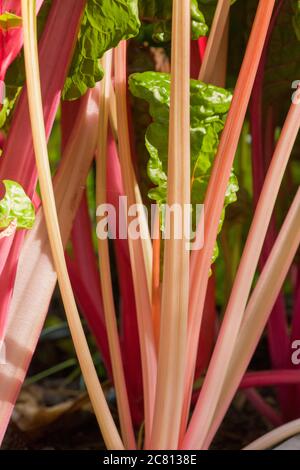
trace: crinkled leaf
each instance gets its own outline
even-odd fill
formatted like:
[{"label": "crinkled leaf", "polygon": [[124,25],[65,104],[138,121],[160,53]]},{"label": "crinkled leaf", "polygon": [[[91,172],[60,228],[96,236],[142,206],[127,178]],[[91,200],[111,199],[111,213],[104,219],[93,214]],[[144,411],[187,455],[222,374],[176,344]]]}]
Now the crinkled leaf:
[{"label": "crinkled leaf", "polygon": [[[166,43],[171,40],[172,18],[172,0],[139,0],[139,12],[142,23],[140,34],[138,39],[143,42]],[[203,13],[199,8],[200,0],[191,0],[191,25],[192,39],[197,39],[202,36],[206,36],[208,29]]]},{"label": "crinkled leaf", "polygon": [[88,0],[83,17],[75,51],[72,62],[63,92],[63,98],[67,100],[77,99],[85,93],[88,88],[93,88],[97,82],[101,80],[103,76],[103,72],[99,64],[99,60],[105,52],[113,47],[117,46],[122,39],[127,39],[136,36],[139,31],[140,24],[138,16],[138,0]]},{"label": "crinkled leaf", "polygon": [[[229,91],[191,79],[190,85],[191,97],[190,105],[191,127],[191,199],[193,206],[203,203],[211,171],[213,161],[218,147],[220,134],[223,129],[226,117],[233,96]],[[130,92],[136,97],[146,100],[150,106],[150,113],[153,119],[146,132],[145,141],[150,157],[148,163],[148,175],[154,186],[148,193],[149,198],[156,201],[160,206],[166,204],[167,190],[167,168],[170,97],[170,75],[156,72],[146,72],[131,75],[129,79]],[[229,204],[235,201],[238,188],[238,182],[232,171],[226,194],[224,209]],[[223,212],[220,228],[224,217]],[[195,210],[192,215],[195,216]]]},{"label": "crinkled leaf", "polygon": [[5,180],[3,181],[6,191],[4,198],[0,202],[0,228],[3,229],[8,227],[12,222],[17,221],[17,228],[22,229],[31,229],[35,220],[35,212],[34,207],[31,201],[24,191],[21,185],[16,182],[9,180]]}]

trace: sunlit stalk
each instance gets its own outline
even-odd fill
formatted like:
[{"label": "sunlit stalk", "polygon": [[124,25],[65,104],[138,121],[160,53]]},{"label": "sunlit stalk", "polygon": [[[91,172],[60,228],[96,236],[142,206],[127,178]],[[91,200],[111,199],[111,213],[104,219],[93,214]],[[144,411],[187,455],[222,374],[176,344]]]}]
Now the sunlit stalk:
[{"label": "sunlit stalk", "polygon": [[[130,412],[128,397],[126,386],[119,339],[117,322],[113,295],[109,251],[108,240],[104,239],[98,238],[99,265],[104,309],[110,352],[114,382],[123,441],[126,449],[135,449],[135,439]],[[108,130],[109,108],[109,99],[111,87],[112,57],[112,51],[108,51],[102,60],[102,64],[105,72],[105,76],[102,82],[100,95],[99,114],[99,129],[96,161],[97,165],[96,182],[96,206],[98,207],[107,203],[107,185],[106,181],[107,173],[107,144]]]},{"label": "sunlit stalk", "polygon": [[[6,348],[6,363],[0,367],[0,395],[2,399],[0,407],[0,443],[1,443],[15,404],[37,344],[57,281],[42,206],[37,211],[34,227],[27,233],[20,256],[14,286],[14,292],[8,314],[8,322],[5,340]],[[64,248],[69,239],[73,222],[83,194],[83,190],[96,148],[99,107],[99,87],[98,85],[81,99],[78,115],[53,183]],[[103,332],[103,324],[98,312],[99,306],[94,306],[88,309],[90,326],[98,336],[103,356],[107,362],[106,344]],[[93,315],[93,308],[97,312],[96,319]],[[85,294],[81,285],[80,294]]]},{"label": "sunlit stalk", "polygon": [[159,207],[157,204],[155,215],[153,239],[153,257],[152,280],[152,317],[153,325],[156,347],[158,352],[159,346],[160,320],[160,307],[161,303],[160,286],[160,249],[161,245],[160,230],[160,214]]},{"label": "sunlit stalk", "polygon": [[262,334],[268,319],[298,248],[300,241],[300,227],[299,223],[300,211],[300,189],[299,189],[270,255],[250,298],[245,313],[245,318],[239,334],[224,385],[223,389],[209,434],[206,440],[205,448],[209,444],[217,429],[221,422],[239,384],[246,370],[260,338]]},{"label": "sunlit stalk", "polygon": [[[149,287],[149,273],[147,269],[147,262],[145,259],[145,253],[141,238],[133,239],[128,229],[128,241],[134,287],[138,321],[143,377],[145,420],[145,441],[147,446],[149,442],[152,425],[155,395],[157,361],[151,313],[151,305],[150,301],[151,295],[151,275]],[[127,112],[127,89],[126,66],[126,42],[123,40],[115,50],[115,87],[117,106],[118,144],[120,161],[125,192],[128,199],[128,206],[134,206],[137,202],[137,195],[139,191],[132,163],[129,134],[129,128]],[[131,220],[129,217],[129,225]]]},{"label": "sunlit stalk", "polygon": [[207,82],[219,87],[225,88],[227,83],[228,58],[229,40],[229,26],[230,20],[228,16],[220,46],[215,65],[211,76],[209,78]]},{"label": "sunlit stalk", "polygon": [[[49,137],[60,100],[61,90],[64,84],[73,50],[74,41],[84,6],[85,0],[77,0],[75,4],[69,1],[62,7],[61,0],[53,0],[52,5],[46,24],[39,42],[39,52],[42,86],[42,93],[44,108],[44,117],[47,137]],[[37,176],[32,140],[28,108],[28,101],[27,88],[23,87],[14,110],[0,161],[0,180],[10,179],[21,184],[27,195],[32,198],[35,192]],[[3,328],[8,318],[7,314],[10,304],[14,286],[16,267],[24,239],[25,231],[18,231],[10,237],[0,240],[0,278],[1,292],[0,315]],[[14,54],[14,42],[5,41],[5,54]],[[21,1],[10,0],[11,4],[16,3],[16,13],[21,15]],[[23,44],[23,33],[21,29],[16,31],[20,36],[21,41],[17,45],[17,54]],[[68,30],[64,27],[68,20]],[[41,6],[41,0],[36,4]],[[59,64],[56,58],[59,57]]]},{"label": "sunlit stalk", "polygon": [[[155,449],[176,449],[178,445],[184,390],[189,285],[189,251],[188,236],[186,232],[184,212],[190,202],[190,68],[190,0],[173,0],[172,34],[171,89],[169,138],[168,167],[168,180],[167,203],[169,208],[176,204],[182,209],[181,221],[172,214],[165,230],[170,234],[170,238],[165,239],[160,334],[157,388],[151,447]],[[182,237],[175,237],[175,233],[180,233]]]},{"label": "sunlit stalk", "polygon": [[270,449],[276,445],[300,433],[300,419],[297,419],[282,426],[272,431],[260,438],[256,440],[244,448],[243,450],[263,450]]},{"label": "sunlit stalk", "polygon": [[109,122],[112,133],[116,142],[118,141],[117,117],[116,103],[116,99],[115,92],[112,81],[110,83],[109,104]]},{"label": "sunlit stalk", "polygon": [[[243,315],[247,302],[264,241],[280,187],[288,161],[300,127],[300,106],[292,104],[280,136],[258,203],[238,270],[217,342],[206,377],[205,382],[201,391],[196,408],[194,417],[191,423],[191,430],[196,424],[203,430],[202,440],[209,428],[226,376],[228,366],[235,347],[235,342],[243,319]],[[199,440],[201,446],[203,441]]]},{"label": "sunlit stalk", "polygon": [[68,321],[74,344],[87,388],[104,440],[109,449],[122,449],[123,445],[110,413],[104,394],[100,385],[83,330],[67,271],[55,203],[49,164],[43,114],[39,70],[35,8],[35,0],[22,0],[22,11],[24,35],[24,46],[26,77],[30,115],[35,153],[46,223],[55,266]]},{"label": "sunlit stalk", "polygon": [[199,75],[199,80],[203,81],[206,83],[212,83],[212,78],[214,74],[214,70],[220,50],[222,41],[224,38],[228,18],[230,9],[230,0],[218,0],[218,2],[213,21],[208,40],[206,47],[204,56]]},{"label": "sunlit stalk", "polygon": [[216,239],[226,191],[232,166],[248,105],[257,70],[274,5],[276,0],[260,0],[246,52],[236,86],[231,107],[225,125],[214,164],[205,200],[205,222],[204,233],[205,241],[204,248],[198,252],[194,251],[191,255],[190,296],[188,338],[187,363],[189,379],[186,384],[191,390],[193,382],[198,341],[202,318],[202,314],[213,250]]}]

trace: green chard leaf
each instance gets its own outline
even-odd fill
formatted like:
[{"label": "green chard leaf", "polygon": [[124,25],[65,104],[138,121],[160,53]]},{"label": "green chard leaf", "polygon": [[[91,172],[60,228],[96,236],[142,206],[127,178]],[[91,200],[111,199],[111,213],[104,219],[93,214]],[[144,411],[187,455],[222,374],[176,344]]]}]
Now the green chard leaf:
[{"label": "green chard leaf", "polygon": [[6,31],[13,28],[17,28],[22,26],[22,18],[10,12],[6,12],[0,15],[0,29]]},{"label": "green chard leaf", "polygon": [[[207,85],[199,81],[191,80],[190,84],[191,98],[191,103],[190,107],[191,115],[191,200],[193,207],[193,219],[195,223],[195,205],[203,203],[215,155],[218,147],[220,134],[224,127],[225,120],[233,97],[229,91],[211,85]],[[168,149],[169,116],[170,102],[170,75],[156,72],[133,73],[129,78],[129,87],[132,94],[136,97],[147,101],[150,106],[149,110],[153,121],[147,128],[145,140],[150,157],[148,163],[148,175],[154,186],[148,193],[149,198],[156,201],[161,207],[166,203],[167,193],[167,171]],[[220,230],[224,219],[225,209],[227,205],[235,202],[237,198],[238,184],[236,176],[232,171],[226,194],[223,213],[220,223]],[[216,247],[213,262],[217,255]]]},{"label": "green chard leaf", "polygon": [[[172,18],[172,0],[139,0],[139,12],[142,24],[141,30],[138,39],[143,42],[147,42],[156,44],[161,43],[167,43],[171,41]],[[203,13],[199,8],[200,0],[191,0],[191,25],[192,39],[197,39],[202,36],[206,36],[208,29]]]},{"label": "green chard leaf", "polygon": [[135,36],[139,33],[140,24],[138,16],[138,0],[87,0],[87,3],[81,25],[73,59],[65,85],[63,92],[63,99],[68,100],[77,99],[85,93],[88,88],[93,88],[97,82],[101,80],[103,76],[103,72],[99,64],[99,60],[107,50],[117,46],[121,40],[130,38]]},{"label": "green chard leaf", "polygon": [[5,229],[12,223],[16,221],[17,228],[22,229],[31,229],[35,220],[35,210],[31,201],[24,191],[21,185],[14,181],[8,180],[3,181],[6,191],[5,196],[0,202],[0,229]]}]

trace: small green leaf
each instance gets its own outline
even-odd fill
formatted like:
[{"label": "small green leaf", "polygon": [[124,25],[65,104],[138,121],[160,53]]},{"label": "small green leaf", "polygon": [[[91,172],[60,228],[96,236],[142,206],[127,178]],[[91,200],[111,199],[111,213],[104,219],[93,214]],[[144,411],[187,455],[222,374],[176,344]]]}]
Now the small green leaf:
[{"label": "small green leaf", "polygon": [[0,228],[3,229],[7,228],[12,222],[17,221],[17,228],[22,229],[31,229],[35,220],[35,210],[31,201],[24,191],[21,185],[14,181],[8,180],[3,181],[6,191],[5,196],[0,202]]},{"label": "small green leaf", "polygon": [[5,31],[6,31],[10,29],[22,27],[22,18],[14,14],[9,12],[6,12],[0,15],[0,31],[1,29]]}]

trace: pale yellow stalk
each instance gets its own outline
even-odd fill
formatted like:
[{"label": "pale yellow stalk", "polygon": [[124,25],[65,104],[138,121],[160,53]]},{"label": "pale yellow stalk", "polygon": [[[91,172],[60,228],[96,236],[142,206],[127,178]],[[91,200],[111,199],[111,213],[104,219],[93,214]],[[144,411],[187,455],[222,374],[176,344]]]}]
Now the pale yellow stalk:
[{"label": "pale yellow stalk", "polygon": [[159,207],[160,206],[156,205],[155,217],[152,238],[153,236],[153,255],[152,278],[152,318],[154,333],[156,347],[158,352],[159,348],[160,326],[160,308],[161,304],[160,285],[160,255],[161,249],[160,228],[160,212]]},{"label": "pale yellow stalk", "polygon": [[218,2],[209,36],[207,44],[203,61],[201,67],[198,79],[206,83],[211,83],[214,75],[214,70],[226,30],[226,26],[228,19],[230,8],[230,0],[218,0]]},{"label": "pale yellow stalk", "polygon": [[270,449],[282,442],[300,433],[300,419],[297,419],[282,426],[268,433],[250,444],[243,449],[248,451],[251,450],[265,450]]},{"label": "pale yellow stalk", "polygon": [[[191,257],[190,292],[187,364],[189,380],[188,386],[192,387],[194,375],[203,310],[213,249],[215,244],[227,186],[242,127],[263,48],[274,6],[276,0],[260,0],[238,80],[236,85],[232,102],[221,138],[205,198],[205,222],[204,231],[205,243],[202,250],[192,252]],[[199,428],[196,420],[192,424],[196,433]]]},{"label": "pale yellow stalk", "polygon": [[110,449],[124,449],[123,445],[107,404],[104,394],[98,380],[97,374],[92,360],[80,319],[67,271],[54,197],[49,162],[43,114],[37,45],[37,32],[34,0],[22,0],[22,10],[24,37],[24,46],[26,77],[28,92],[29,109],[32,128],[33,140],[46,223],[53,257],[63,301],[72,337],[85,382],[106,446]]},{"label": "pale yellow stalk", "polygon": [[213,72],[211,76],[207,80],[207,82],[219,87],[226,87],[227,70],[228,60],[229,33],[229,17],[227,20],[223,36],[221,43]]},{"label": "pale yellow stalk", "polygon": [[300,226],[299,222],[300,214],[300,188],[296,195],[270,255],[251,296],[246,309],[242,326],[237,340],[221,395],[211,428],[205,444],[205,448],[209,445],[219,426],[246,370],[260,338],[267,323],[270,314],[284,282],[296,253],[300,243]]},{"label": "pale yellow stalk", "polygon": [[[125,448],[133,450],[136,448],[135,439],[130,411],[119,339],[118,331],[112,286],[108,239],[104,239],[98,238],[99,267],[103,300],[104,312],[108,338],[112,367],[115,388],[122,436]],[[112,56],[112,50],[107,52],[102,60],[102,64],[105,74],[101,87],[99,109],[99,126],[96,164],[97,162],[96,185],[96,203],[97,207],[107,203],[107,196],[106,192],[107,188],[106,180],[107,176],[107,144],[110,94],[111,88]]]},{"label": "pale yellow stalk", "polygon": [[117,144],[118,137],[117,120],[116,101],[115,92],[112,81],[110,81],[110,85],[109,104],[109,121],[111,130],[114,138]]},{"label": "pale yellow stalk", "polygon": [[[222,41],[220,45],[217,60],[213,69],[210,77],[205,77],[206,81],[216,86],[225,87],[226,83],[227,57],[228,52],[229,28],[229,21],[228,17],[227,20],[224,32]],[[191,398],[193,390],[194,372],[194,367],[186,368],[185,390],[185,394],[184,405],[182,415],[182,419],[180,435],[180,440],[182,440],[186,431],[189,414],[190,410],[190,406]]]},{"label": "pale yellow stalk", "polygon": [[211,425],[222,390],[241,324],[261,251],[276,200],[288,161],[300,127],[300,106],[292,104],[284,125],[271,163],[263,186],[238,270],[215,348],[187,435],[186,442],[193,443],[201,448]]},{"label": "pale yellow stalk", "polygon": [[[128,229],[128,241],[135,296],[141,353],[143,378],[145,421],[145,441],[147,446],[149,442],[152,425],[155,395],[157,363],[155,344],[151,314],[151,276],[149,285],[149,276],[152,273],[148,271],[144,245],[141,239],[133,239]],[[129,134],[129,128],[127,110],[127,91],[126,68],[126,42],[123,40],[115,50],[115,87],[117,107],[118,145],[121,168],[125,192],[128,199],[128,207],[135,205],[137,202],[137,195],[139,191],[132,163]],[[129,225],[132,219],[129,216]],[[139,222],[143,225],[140,217]]]},{"label": "pale yellow stalk", "polygon": [[[13,295],[9,309],[7,329],[5,338],[6,354],[5,364],[0,366],[0,445],[2,440],[14,407],[15,401],[27,374],[29,364],[36,347],[45,319],[57,279],[52,257],[42,206],[37,211],[34,227],[27,232],[22,248],[18,262]],[[63,157],[53,181],[54,191],[62,238],[65,248],[70,236],[72,225],[81,202],[89,170],[95,153],[98,130],[99,98],[99,84],[95,88],[87,93],[81,100],[78,114],[74,124],[72,132],[63,153]]]},{"label": "pale yellow stalk", "polygon": [[[169,135],[168,172],[168,186],[167,203],[169,207],[176,203],[182,210],[182,219],[177,221],[172,213],[168,227],[168,220],[166,230],[170,234],[170,238],[165,240],[160,334],[157,389],[151,448],[156,449],[177,449],[178,445],[184,390],[185,367],[188,313],[189,281],[189,258],[188,237],[184,229],[184,210],[190,201],[190,61],[190,0],[173,0],[171,82],[170,120]],[[177,228],[181,229],[182,236],[177,240],[174,234]]]}]

